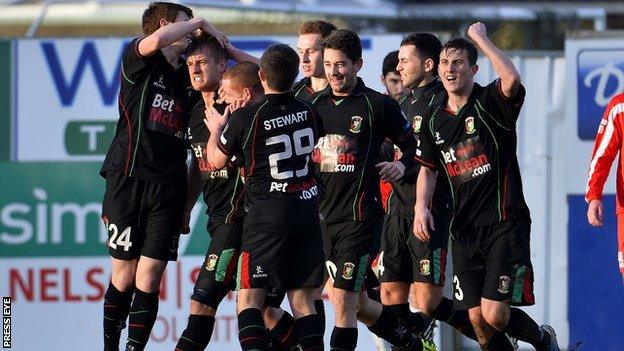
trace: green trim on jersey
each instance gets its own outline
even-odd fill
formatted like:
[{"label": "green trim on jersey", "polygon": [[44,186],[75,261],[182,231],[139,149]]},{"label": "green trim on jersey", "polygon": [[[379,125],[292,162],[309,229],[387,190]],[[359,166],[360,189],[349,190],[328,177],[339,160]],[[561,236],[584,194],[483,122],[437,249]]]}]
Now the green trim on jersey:
[{"label": "green trim on jersey", "polygon": [[[269,101],[267,100],[258,108],[250,125],[253,126],[257,118],[260,111]],[[246,138],[244,143],[243,144],[241,149],[244,149],[247,145],[249,139],[254,129],[252,126],[249,131]]]},{"label": "green trim on jersey", "polygon": [[352,206],[353,212],[353,220],[358,220],[357,213],[357,206],[358,200],[364,197],[364,193],[359,194],[362,187],[362,184],[365,174],[364,170],[366,169],[366,165],[368,161],[368,156],[370,152],[372,140],[372,131],[373,133],[372,120],[373,116],[372,111],[372,107],[370,101],[365,93],[362,94],[366,100],[368,109],[369,131],[369,141],[365,159],[362,168],[360,179],[358,183],[358,187],[356,191],[356,195]]},{"label": "green trim on jersey", "polygon": [[142,129],[143,111],[145,100],[145,94],[149,85],[150,79],[156,67],[153,67],[145,81],[143,89],[141,94],[140,105],[138,120],[139,124],[138,125],[135,146],[129,172],[128,171],[128,176],[132,176],[136,159],[136,155],[138,150]]},{"label": "green trim on jersey", "polygon": [[215,280],[223,283],[227,275],[227,271],[235,252],[235,249],[226,249],[222,251],[221,256],[218,260],[218,262],[215,273]]},{"label": "green trim on jersey", "polygon": [[482,116],[479,110],[479,108],[475,108],[478,117],[484,124],[487,128],[492,137],[495,144],[496,153],[496,157],[497,185],[497,195],[498,203],[497,207],[499,220],[503,220],[503,212],[501,208],[502,203],[501,202],[501,186],[500,181],[501,183],[500,174],[500,159],[499,155],[500,155],[498,142],[494,133],[489,125]]},{"label": "green trim on jersey", "polygon": [[234,202],[241,179],[241,174],[240,167],[237,168],[236,176],[236,180],[234,188],[229,202],[231,210],[229,212],[226,216],[225,222],[227,223],[231,223],[232,218],[231,218],[236,211],[235,210]]}]

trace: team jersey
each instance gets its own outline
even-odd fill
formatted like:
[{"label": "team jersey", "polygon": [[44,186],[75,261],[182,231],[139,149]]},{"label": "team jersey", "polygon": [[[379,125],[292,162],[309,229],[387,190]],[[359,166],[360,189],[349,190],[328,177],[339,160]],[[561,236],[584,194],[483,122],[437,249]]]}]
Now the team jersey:
[{"label": "team jersey", "polygon": [[616,195],[617,199],[616,208],[616,213],[621,214],[624,210],[624,175],[624,171],[622,165],[624,154],[623,131],[624,133],[624,92],[617,95],[610,101],[605,110],[598,128],[590,166],[585,198],[588,203],[596,199],[602,200],[603,188],[608,176],[613,161],[619,152],[617,171],[616,186]]},{"label": "team jersey", "polygon": [[424,116],[421,126],[419,144],[416,157],[423,165],[442,172],[450,188],[453,204],[454,216],[451,227],[454,232],[467,228],[474,228],[513,218],[524,216],[529,217],[529,211],[524,199],[520,174],[516,152],[517,145],[516,124],[525,95],[525,88],[521,85],[513,100],[506,98],[500,90],[500,84],[498,79],[485,87],[475,84],[467,103],[456,114],[445,109],[448,97],[444,91],[440,104],[430,107]]},{"label": "team jersey", "polygon": [[314,95],[311,99],[320,112],[327,135],[320,139],[315,148],[314,159],[318,167],[321,195],[320,209],[324,220],[329,223],[353,220],[367,220],[371,214],[381,213],[378,171],[375,166],[379,160],[381,146],[387,137],[405,153],[401,161],[408,167],[411,167],[416,143],[409,122],[405,119],[396,101],[365,86],[362,80],[358,78],[357,85],[347,97],[334,97],[330,86]]},{"label": "team jersey", "polygon": [[246,203],[248,210],[245,225],[255,230],[282,235],[302,235],[313,232],[319,226],[318,209],[318,193],[317,182],[314,176],[314,167],[311,163],[311,155],[318,138],[324,133],[322,122],[315,108],[308,103],[294,97],[293,92],[278,94],[267,94],[264,100],[238,110],[231,116],[218,143],[219,149],[226,155],[242,154],[245,166]]},{"label": "team jersey", "polygon": [[[412,125],[412,129],[415,137],[418,143],[422,126],[422,120],[424,113],[428,106],[434,103],[435,98],[439,96],[443,89],[442,85],[437,79],[426,86],[420,87],[413,90],[399,101],[401,109]],[[392,191],[388,199],[387,213],[413,219],[414,217],[414,209],[416,198],[416,180],[420,169],[420,165],[416,164],[410,169],[406,169],[404,177],[400,180],[392,183]],[[451,211],[450,206],[448,193],[444,183],[437,185],[433,200],[433,209],[441,214]]]},{"label": "team jersey", "polygon": [[[191,111],[188,133],[190,146],[202,179],[204,183],[203,190],[203,197],[207,207],[207,212],[212,222],[224,222],[230,224],[241,220],[244,214],[243,201],[244,194],[240,168],[240,157],[233,156],[227,166],[220,169],[215,169],[209,165],[206,153],[206,146],[210,133],[204,122],[206,108],[204,100],[200,98]],[[226,104],[214,104],[215,109],[220,113],[224,113]]]},{"label": "team jersey", "polygon": [[138,46],[141,39],[133,39],[124,50],[121,62],[121,84],[119,96],[119,118],[115,133],[100,173],[105,177],[108,170],[116,169],[126,176],[159,183],[181,185],[186,184],[186,156],[187,144],[186,135],[189,117],[189,101],[192,91],[185,62],[181,58],[176,68],[170,65],[160,50],[146,58],[139,53]]},{"label": "team jersey", "polygon": [[295,83],[292,89],[296,97],[302,100],[308,101],[310,97],[314,94],[314,92],[311,88],[311,78],[305,77],[299,81]]}]

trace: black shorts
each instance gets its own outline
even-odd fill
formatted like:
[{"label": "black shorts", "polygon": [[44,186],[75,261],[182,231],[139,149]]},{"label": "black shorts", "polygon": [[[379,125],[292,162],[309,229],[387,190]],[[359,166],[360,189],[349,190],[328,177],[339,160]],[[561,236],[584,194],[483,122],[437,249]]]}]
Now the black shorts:
[{"label": "black shorts", "polygon": [[530,257],[530,221],[526,219],[512,219],[464,231],[458,234],[452,244],[452,252],[454,271],[454,296],[456,307],[460,309],[468,309],[480,305],[481,298],[506,302],[516,306],[534,305],[533,282],[533,270]]},{"label": "black shorts", "polygon": [[176,261],[178,244],[187,190],[186,186],[178,186],[163,184],[128,177],[117,171],[111,170],[106,173],[106,187],[102,207],[102,218],[108,230],[109,238],[108,242],[109,254],[114,258],[122,260],[132,260],[144,256],[163,261]]},{"label": "black shorts", "polygon": [[370,281],[366,285],[373,285],[376,280],[368,264],[371,258],[376,256],[379,248],[379,240],[381,228],[381,219],[374,217],[364,221],[349,221],[333,223],[322,223],[324,247],[326,259],[326,268],[335,288],[356,292],[362,291],[366,276]]},{"label": "black shorts", "polygon": [[240,251],[243,228],[242,223],[229,224],[223,223],[211,223],[209,232],[211,236],[211,241],[206,254],[204,263],[197,279],[191,299],[216,309],[227,293],[235,288],[235,274]]},{"label": "black shorts", "polygon": [[259,232],[245,226],[238,265],[237,280],[237,289],[261,288],[270,291],[275,288],[286,292],[293,289],[309,287],[317,287],[321,284],[323,275],[323,254],[322,241],[319,228],[312,228],[308,234],[301,236],[286,236]]},{"label": "black shorts", "polygon": [[286,294],[287,293],[283,290],[282,290],[275,287],[268,289],[265,298],[264,305],[267,306],[275,308],[281,308],[281,305],[285,298]]},{"label": "black shorts", "polygon": [[446,259],[448,244],[448,224],[440,222],[435,223],[436,231],[431,232],[431,241],[423,242],[413,235],[413,219],[395,215],[386,215],[381,238],[381,246],[379,254],[372,264],[372,268],[381,282],[404,282],[408,283],[419,282],[443,286],[445,281]]}]

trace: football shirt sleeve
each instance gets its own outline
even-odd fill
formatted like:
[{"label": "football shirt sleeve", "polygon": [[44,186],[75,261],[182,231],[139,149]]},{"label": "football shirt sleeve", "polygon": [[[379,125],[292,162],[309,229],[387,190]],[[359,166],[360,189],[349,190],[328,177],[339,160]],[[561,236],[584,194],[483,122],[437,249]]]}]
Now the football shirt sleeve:
[{"label": "football shirt sleeve", "polygon": [[153,62],[156,55],[154,55],[147,57],[142,56],[139,52],[138,45],[144,38],[134,38],[125,48],[122,56],[121,65],[121,70],[122,78],[131,85],[134,85],[138,78],[142,75],[146,73],[150,65],[150,62]]},{"label": "football shirt sleeve", "polygon": [[217,146],[221,152],[228,156],[235,155],[240,155],[242,153],[243,129],[244,129],[242,117],[239,110],[232,115],[231,115],[217,142]]},{"label": "football shirt sleeve", "polygon": [[481,117],[486,118],[494,118],[496,122],[508,129],[514,129],[518,118],[526,95],[526,89],[521,83],[515,96],[511,98],[506,97],[501,90],[500,78],[496,80],[484,87],[481,96],[477,101],[478,107],[485,109],[486,115]]}]

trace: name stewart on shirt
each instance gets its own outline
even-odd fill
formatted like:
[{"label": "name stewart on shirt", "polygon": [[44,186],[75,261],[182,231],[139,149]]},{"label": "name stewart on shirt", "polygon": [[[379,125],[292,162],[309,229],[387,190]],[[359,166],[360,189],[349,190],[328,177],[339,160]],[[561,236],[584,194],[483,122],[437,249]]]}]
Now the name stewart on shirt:
[{"label": "name stewart on shirt", "polygon": [[291,124],[307,121],[308,117],[308,110],[298,112],[294,113],[269,119],[264,121],[264,129],[268,131],[273,129],[287,126]]}]

